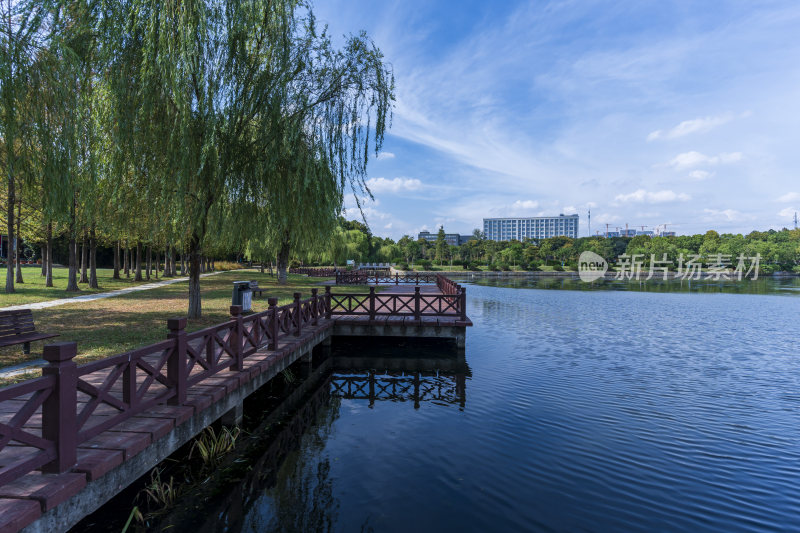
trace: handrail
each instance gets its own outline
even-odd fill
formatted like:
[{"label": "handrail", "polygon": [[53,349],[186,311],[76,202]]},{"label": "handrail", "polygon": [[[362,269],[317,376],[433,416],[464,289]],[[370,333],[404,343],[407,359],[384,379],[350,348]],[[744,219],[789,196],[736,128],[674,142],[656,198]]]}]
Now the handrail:
[{"label": "handrail", "polygon": [[[224,370],[239,371],[244,370],[244,360],[263,347],[276,351],[282,338],[300,336],[304,330],[319,324],[319,320],[345,315],[415,317],[450,317],[466,321],[466,290],[444,276],[417,275],[412,277],[415,283],[436,283],[441,293],[433,294],[422,293],[418,284],[411,294],[378,294],[372,286],[367,293],[333,293],[328,285],[322,295],[314,287],[309,298],[301,299],[301,293],[294,293],[292,303],[277,306],[277,298],[268,298],[269,308],[243,317],[241,306],[230,306],[231,320],[187,334],[187,318],[174,318],[167,321],[169,333],[164,341],[79,366],[73,360],[77,353],[77,343],[61,342],[44,346],[43,356],[49,363],[42,368],[42,377],[0,389],[0,404],[12,401],[13,409],[0,410],[0,453],[13,441],[25,445],[24,451],[4,462],[0,470],[0,487],[36,469],[49,473],[65,473],[76,464],[78,446],[108,429],[158,404],[182,405],[186,403],[188,387]],[[33,418],[41,409],[41,430]],[[395,276],[394,281],[399,284],[401,277]]]}]

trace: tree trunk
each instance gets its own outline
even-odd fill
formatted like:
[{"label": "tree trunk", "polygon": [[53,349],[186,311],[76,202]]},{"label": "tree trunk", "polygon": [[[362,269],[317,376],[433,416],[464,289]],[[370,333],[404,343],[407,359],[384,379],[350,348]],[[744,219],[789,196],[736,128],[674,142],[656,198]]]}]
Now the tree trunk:
[{"label": "tree trunk", "polygon": [[181,276],[185,276],[186,274],[186,267],[185,254],[181,252]]},{"label": "tree trunk", "polygon": [[289,243],[284,241],[280,247],[277,257],[278,284],[281,285],[286,284],[287,280],[287,271],[289,259],[289,254],[290,250]]},{"label": "tree trunk", "polygon": [[160,263],[160,253],[159,249],[156,249],[155,259],[155,263],[154,274],[157,281],[159,277]]},{"label": "tree trunk", "polygon": [[125,247],[123,251],[123,263],[124,273],[126,277],[130,277],[129,270],[129,249],[127,245],[127,240],[126,243]]},{"label": "tree trunk", "polygon": [[212,257],[211,262],[211,271],[214,272],[216,271],[215,266],[215,261]]},{"label": "tree trunk", "polygon": [[47,229],[47,252],[46,283],[46,287],[53,287],[52,272],[53,259],[52,248],[52,222],[49,222]]},{"label": "tree trunk", "polygon": [[16,221],[17,227],[16,236],[17,234],[18,245],[16,248],[16,283],[23,284],[24,282],[22,275],[21,263],[21,259],[22,249],[20,236],[21,234],[21,209],[22,203],[21,198],[17,205],[17,217]]},{"label": "tree trunk", "polygon": [[77,272],[78,268],[77,261],[76,219],[76,211],[77,207],[73,199],[69,229],[70,240],[69,241],[69,267],[67,289],[66,287],[67,292],[80,292],[77,281]]},{"label": "tree trunk", "polygon": [[260,273],[264,274],[264,262],[263,259],[260,263]]},{"label": "tree trunk", "polygon": [[93,289],[99,289],[98,279],[97,278],[96,257],[97,247],[95,226],[93,224],[90,231],[89,250],[89,266],[90,270],[89,281],[89,287]]},{"label": "tree trunk", "polygon": [[83,238],[81,245],[81,274],[80,278],[79,283],[88,283],[87,269],[88,267],[88,254],[87,241],[88,241],[86,229],[84,228]]},{"label": "tree trunk", "polygon": [[15,183],[12,170],[13,156],[8,159],[8,186],[7,227],[7,235],[8,241],[7,245],[6,264],[7,269],[5,291],[7,293],[14,293],[14,238],[15,234],[14,219],[14,207],[16,199],[15,194]]},{"label": "tree trunk", "polygon": [[47,263],[46,259],[47,255],[47,248],[45,243],[41,247],[41,277],[46,277],[47,267]]},{"label": "tree trunk", "polygon": [[113,260],[114,264],[113,279],[120,279],[120,242],[118,239],[115,243],[114,254]]},{"label": "tree trunk", "polygon": [[146,260],[145,279],[149,281],[151,276],[152,266],[152,247],[149,245],[147,245]]},{"label": "tree trunk", "polygon": [[189,255],[189,302],[188,317],[192,319],[201,317],[202,310],[201,305],[200,278],[201,258],[199,252],[199,239],[193,237],[190,244]]},{"label": "tree trunk", "polygon": [[135,268],[135,274],[134,281],[142,281],[142,247],[141,242],[137,241],[136,247]]}]

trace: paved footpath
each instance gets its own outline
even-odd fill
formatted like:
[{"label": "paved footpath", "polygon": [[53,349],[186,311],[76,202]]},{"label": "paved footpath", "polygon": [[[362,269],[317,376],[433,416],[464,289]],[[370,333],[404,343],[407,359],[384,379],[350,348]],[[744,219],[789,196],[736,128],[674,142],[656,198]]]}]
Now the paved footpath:
[{"label": "paved footpath", "polygon": [[[68,298],[59,299],[47,301],[0,308],[0,311],[7,311],[27,309],[43,309],[72,303],[85,302],[124,295],[129,293],[151,289],[169,285],[181,282],[188,281],[189,277],[181,277],[158,282],[144,284],[118,290],[101,293],[90,294]],[[46,364],[46,360],[38,359],[0,369],[0,378],[7,378],[27,373],[33,368],[37,368]],[[225,271],[217,271],[211,273],[201,274],[201,278],[219,274]]]},{"label": "paved footpath", "polygon": [[[73,303],[90,301],[119,296],[134,292],[152,289],[181,282],[188,281],[189,277],[181,277],[153,283],[149,283],[127,288],[102,293],[98,293],[34,303],[0,308],[0,311],[7,311],[29,309],[41,309]],[[225,271],[218,271],[210,273],[201,274],[201,278],[219,274]]]}]

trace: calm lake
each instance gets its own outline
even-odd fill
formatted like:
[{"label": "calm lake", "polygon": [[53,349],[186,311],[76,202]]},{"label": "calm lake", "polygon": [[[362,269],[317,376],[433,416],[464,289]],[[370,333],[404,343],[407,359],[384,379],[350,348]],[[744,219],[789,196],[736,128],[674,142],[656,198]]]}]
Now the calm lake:
[{"label": "calm lake", "polygon": [[797,280],[748,282],[762,285],[711,288],[606,286],[603,290],[545,290],[537,287],[537,282],[484,282],[468,285],[468,314],[476,325],[468,331],[466,352],[459,357],[439,348],[340,346],[308,376],[295,402],[259,456],[246,459],[253,468],[242,481],[219,487],[211,502],[193,510],[190,501],[164,522],[195,531],[379,531],[780,531],[800,529],[800,373],[797,362],[799,297]]}]

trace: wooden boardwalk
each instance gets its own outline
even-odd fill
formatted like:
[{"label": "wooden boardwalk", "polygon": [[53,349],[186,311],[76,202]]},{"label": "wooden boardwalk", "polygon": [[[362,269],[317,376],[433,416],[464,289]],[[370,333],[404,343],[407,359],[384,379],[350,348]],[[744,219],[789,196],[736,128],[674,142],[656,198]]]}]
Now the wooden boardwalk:
[{"label": "wooden boardwalk", "polygon": [[186,319],[170,319],[168,340],[79,367],[72,361],[77,349],[74,343],[47,345],[44,355],[49,362],[41,377],[0,390],[0,533],[28,527],[32,531],[65,531],[217,420],[232,424],[241,420],[242,400],[295,361],[310,355],[315,346],[329,344],[332,335],[446,336],[472,325],[465,313],[463,292],[449,294],[460,286],[440,285],[413,288],[394,286],[378,293],[373,288],[360,293],[312,292],[312,297],[279,307],[272,298],[268,310],[243,317],[239,306],[231,306],[231,321],[189,334],[185,332]]}]

